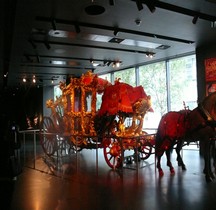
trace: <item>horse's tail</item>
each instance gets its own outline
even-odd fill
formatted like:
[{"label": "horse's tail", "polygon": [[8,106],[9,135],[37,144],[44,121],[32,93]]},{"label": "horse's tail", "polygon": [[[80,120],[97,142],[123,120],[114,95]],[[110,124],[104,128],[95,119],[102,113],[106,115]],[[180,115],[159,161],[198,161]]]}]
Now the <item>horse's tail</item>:
[{"label": "horse's tail", "polygon": [[163,138],[161,134],[160,127],[159,125],[157,132],[156,131],[155,142],[155,155],[158,156],[162,155],[163,153],[162,149],[161,151],[161,146],[163,142]]}]

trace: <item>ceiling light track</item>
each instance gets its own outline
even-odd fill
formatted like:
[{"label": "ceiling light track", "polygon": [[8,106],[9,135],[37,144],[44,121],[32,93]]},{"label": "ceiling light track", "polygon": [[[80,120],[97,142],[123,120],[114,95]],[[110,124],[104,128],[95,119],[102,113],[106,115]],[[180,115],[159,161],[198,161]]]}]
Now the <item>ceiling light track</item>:
[{"label": "ceiling light track", "polygon": [[[136,35],[148,37],[171,41],[183,43],[190,44],[194,43],[194,41],[182,39],[177,38],[173,37],[165,36],[159,34],[155,34],[139,31],[131,30],[123,28],[118,28],[118,32],[126,33]],[[57,24],[74,25],[79,24],[80,28],[81,26],[84,27],[95,28],[104,30],[115,31],[117,27],[107,26],[95,24],[90,23],[73,21],[60,19],[55,19]],[[38,21],[45,22],[49,22],[53,19],[46,17],[37,16],[36,19]]]},{"label": "ceiling light track", "polygon": [[75,66],[55,66],[51,65],[53,66],[49,65],[39,65],[36,63],[32,64],[22,64],[19,66],[24,67],[33,67],[37,68],[35,67],[46,68],[54,68],[58,69],[56,68],[65,69],[82,69],[80,70],[85,69],[90,69],[87,67],[80,66],[82,67],[77,66],[73,67]]},{"label": "ceiling light track", "polygon": [[[117,48],[109,47],[99,46],[91,45],[70,43],[58,42],[54,41],[50,41],[49,44],[52,45],[62,45],[69,46],[80,47],[89,48],[100,49],[107,50],[120,51],[132,53],[138,53],[145,54],[149,52],[147,51],[136,50],[128,49]],[[35,43],[43,43],[43,41],[39,40],[34,40]]]},{"label": "ceiling light track", "polygon": [[[44,58],[48,59],[52,59],[67,60],[84,60],[88,61],[90,59],[88,58],[73,57],[61,56],[54,56],[40,55],[41,60],[42,59]],[[24,56],[29,58],[29,59],[33,57],[35,57],[38,55],[29,54],[25,54]],[[102,62],[103,61],[105,60],[103,59],[94,59],[94,60]],[[33,62],[32,58],[30,61]]]},{"label": "ceiling light track", "polygon": [[[197,14],[197,11],[192,10],[182,7],[171,4],[165,2],[153,0],[154,4],[154,7],[161,8],[159,9],[164,9],[169,11],[174,12],[181,14],[187,15],[193,17]],[[210,15],[203,13],[199,13],[199,19],[202,19],[208,21],[216,21],[216,16]],[[140,0],[142,3],[147,5],[149,2],[149,0]],[[133,1],[138,1],[136,0],[130,0]]]}]

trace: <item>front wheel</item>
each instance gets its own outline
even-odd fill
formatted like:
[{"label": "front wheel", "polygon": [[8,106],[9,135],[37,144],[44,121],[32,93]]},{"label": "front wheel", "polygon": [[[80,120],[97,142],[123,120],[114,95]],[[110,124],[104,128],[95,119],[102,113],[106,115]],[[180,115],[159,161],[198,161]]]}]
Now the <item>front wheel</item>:
[{"label": "front wheel", "polygon": [[147,142],[145,142],[145,143],[141,145],[138,149],[140,156],[141,159],[144,160],[148,159],[152,153],[152,147],[151,143]]},{"label": "front wheel", "polygon": [[103,148],[105,160],[109,167],[113,169],[120,168],[118,167],[122,166],[122,154],[121,147],[117,139],[113,138],[106,138],[104,139],[103,140]]}]

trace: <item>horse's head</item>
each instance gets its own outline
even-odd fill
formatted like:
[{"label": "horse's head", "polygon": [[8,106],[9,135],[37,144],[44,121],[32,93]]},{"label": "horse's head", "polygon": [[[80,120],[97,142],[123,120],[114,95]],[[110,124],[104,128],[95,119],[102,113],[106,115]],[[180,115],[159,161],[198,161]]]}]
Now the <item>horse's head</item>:
[{"label": "horse's head", "polygon": [[204,99],[201,104],[201,106],[203,110],[204,114],[205,114],[209,121],[215,121],[216,123],[216,92],[214,92],[212,93],[206,97]]}]

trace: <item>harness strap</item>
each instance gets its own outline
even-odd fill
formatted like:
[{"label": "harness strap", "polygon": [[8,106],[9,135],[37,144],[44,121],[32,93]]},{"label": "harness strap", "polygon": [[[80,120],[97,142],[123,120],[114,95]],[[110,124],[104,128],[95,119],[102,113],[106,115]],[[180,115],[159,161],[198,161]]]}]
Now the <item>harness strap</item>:
[{"label": "harness strap", "polygon": [[203,107],[202,103],[199,103],[198,106],[200,110],[204,116],[207,121],[213,121],[213,119],[209,112]]},{"label": "harness strap", "polygon": [[207,110],[203,107],[202,103],[200,103],[199,102],[198,107],[201,112],[200,112],[202,116],[203,116],[206,121],[206,125],[208,125],[212,127],[216,127],[216,122]]}]

